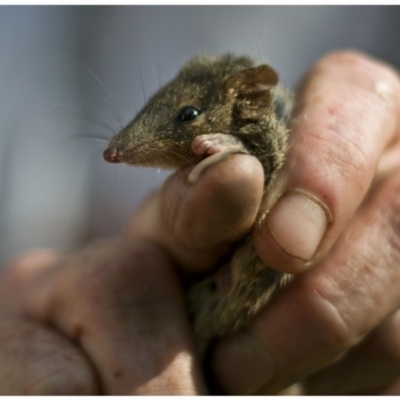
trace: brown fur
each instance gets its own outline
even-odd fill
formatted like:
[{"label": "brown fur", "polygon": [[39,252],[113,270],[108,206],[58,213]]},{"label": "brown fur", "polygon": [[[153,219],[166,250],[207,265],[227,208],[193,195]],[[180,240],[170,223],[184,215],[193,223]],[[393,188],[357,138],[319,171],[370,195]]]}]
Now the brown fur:
[{"label": "brown fur", "polygon": [[[178,168],[199,162],[201,158],[193,153],[190,145],[197,135],[221,133],[240,140],[241,146],[260,160],[265,172],[265,192],[283,162],[287,150],[288,134],[287,125],[291,110],[291,96],[278,82],[278,75],[268,64],[255,67],[249,58],[227,55],[222,57],[197,57],[185,64],[175,79],[155,94],[131,123],[113,138],[104,154],[106,160],[112,162],[124,162],[128,164],[172,168]],[[189,289],[188,300],[193,320],[194,335],[199,351],[202,355],[211,339],[226,336],[236,331],[268,301],[273,292],[288,280],[288,276],[268,268],[257,256],[249,235],[238,246],[225,270],[230,282],[229,289],[224,291],[219,286],[218,271],[195,284]],[[189,123],[179,123],[176,118],[180,110],[187,106],[194,106],[202,111],[200,116]]]}]

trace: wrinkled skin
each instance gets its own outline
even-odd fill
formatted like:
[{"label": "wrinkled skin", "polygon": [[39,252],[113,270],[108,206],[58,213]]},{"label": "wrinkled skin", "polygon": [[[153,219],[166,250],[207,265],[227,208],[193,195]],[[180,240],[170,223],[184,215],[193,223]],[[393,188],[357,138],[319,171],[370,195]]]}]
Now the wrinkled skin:
[{"label": "wrinkled skin", "polygon": [[[276,393],[286,388],[291,393],[326,394],[400,394],[400,228],[400,83],[396,72],[386,65],[358,53],[338,52],[324,57],[308,74],[299,92],[288,159],[274,183],[267,201],[268,215],[253,231],[258,253],[268,265],[278,270],[297,274],[293,284],[283,291],[249,323],[245,330],[216,345],[208,366],[220,391],[231,394]],[[161,188],[150,196],[132,218],[122,238],[95,242],[71,255],[60,255],[49,250],[37,250],[14,259],[0,277],[0,357],[0,393],[8,394],[205,394],[208,390],[194,353],[182,287],[182,277],[213,270],[232,250],[236,242],[252,227],[262,195],[263,171],[258,161],[250,155],[232,155],[204,172],[195,186],[187,183],[189,168],[172,175]],[[303,193],[319,202],[309,208],[313,223],[305,240],[300,217],[287,214],[298,205],[309,207]]]}]

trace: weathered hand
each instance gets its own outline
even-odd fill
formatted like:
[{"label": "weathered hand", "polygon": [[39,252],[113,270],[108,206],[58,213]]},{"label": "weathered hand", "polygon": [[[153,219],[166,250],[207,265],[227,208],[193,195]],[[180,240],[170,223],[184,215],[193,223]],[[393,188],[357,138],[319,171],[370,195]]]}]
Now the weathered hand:
[{"label": "weathered hand", "polygon": [[[400,277],[399,263],[400,259],[400,85],[398,76],[390,67],[358,53],[342,52],[329,55],[316,64],[301,87],[292,127],[291,147],[286,164],[273,186],[266,203],[270,210],[259,230],[253,230],[258,253],[268,265],[281,271],[299,273],[308,271],[297,278],[291,287],[277,295],[275,300],[250,324],[245,332],[222,344],[217,350],[214,369],[221,385],[230,393],[247,393],[254,392],[273,393],[308,376],[306,389],[311,394],[381,393],[400,377],[399,337]],[[309,376],[316,371],[320,371],[317,375]]]},{"label": "weathered hand", "polygon": [[53,252],[40,250],[18,257],[0,277],[0,354],[2,362],[0,366],[0,393],[9,395],[16,394],[34,394],[38,395],[77,394],[204,394],[204,388],[197,364],[192,355],[191,337],[180,285],[171,259],[156,246],[141,240],[116,239],[99,241],[70,256],[63,257]]},{"label": "weathered hand", "polygon": [[[273,393],[301,380],[309,393],[368,393],[387,390],[400,375],[399,340],[400,272],[398,268],[400,243],[399,200],[400,186],[398,125],[400,96],[398,77],[389,67],[356,53],[338,53],[325,58],[311,71],[302,89],[294,122],[291,147],[287,162],[271,192],[266,208],[276,204],[254,235],[259,253],[271,267],[299,274],[291,286],[282,292],[240,333],[216,346],[211,366],[215,379],[225,392],[237,394],[261,391]],[[71,257],[43,262],[34,262],[31,267],[16,266],[0,280],[0,296],[5,324],[17,335],[13,346],[3,339],[0,350],[14,366],[26,362],[9,387],[33,393],[204,393],[204,387],[195,361],[176,266],[183,276],[204,273],[216,267],[233,249],[235,242],[251,231],[263,193],[263,172],[260,163],[250,155],[232,155],[205,171],[193,186],[187,182],[188,169],[176,173],[142,205],[128,226],[123,239],[95,244]],[[54,370],[49,363],[48,344],[60,366]],[[0,366],[0,379],[7,380],[11,370]],[[284,209],[293,210],[297,203],[299,214]]]},{"label": "weathered hand", "polygon": [[[342,52],[326,56],[311,70],[298,95],[296,112],[292,128],[291,147],[286,164],[275,182],[264,207],[269,211],[259,229],[254,229],[254,236],[259,254],[268,265],[281,271],[299,274],[292,286],[283,292],[241,333],[217,346],[212,368],[219,385],[228,393],[276,392],[295,382],[306,379],[305,386],[309,393],[339,394],[383,391],[400,376],[398,311],[400,304],[399,235],[400,151],[399,134],[400,86],[397,74],[388,66],[358,53]],[[233,242],[242,237],[253,223],[262,192],[262,169],[250,156],[232,156],[204,173],[194,187],[186,184],[184,172],[173,176],[160,192],[145,204],[128,230],[133,235],[143,235],[165,246],[187,273],[208,270],[217,264],[230,249]]]}]

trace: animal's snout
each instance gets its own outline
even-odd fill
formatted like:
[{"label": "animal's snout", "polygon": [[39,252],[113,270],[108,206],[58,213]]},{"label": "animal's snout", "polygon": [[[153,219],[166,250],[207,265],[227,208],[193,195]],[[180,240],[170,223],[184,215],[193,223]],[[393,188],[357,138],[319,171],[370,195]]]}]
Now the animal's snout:
[{"label": "animal's snout", "polygon": [[111,148],[107,148],[103,153],[103,157],[107,162],[114,163],[119,163],[122,161],[122,157],[123,153],[122,150],[115,149]]}]

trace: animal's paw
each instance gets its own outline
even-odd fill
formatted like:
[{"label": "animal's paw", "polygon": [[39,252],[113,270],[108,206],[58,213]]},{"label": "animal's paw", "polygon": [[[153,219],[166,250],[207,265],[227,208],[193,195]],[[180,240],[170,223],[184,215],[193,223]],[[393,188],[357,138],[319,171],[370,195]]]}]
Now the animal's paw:
[{"label": "animal's paw", "polygon": [[193,184],[197,181],[204,170],[222,160],[227,156],[234,153],[248,153],[248,151],[240,140],[240,139],[229,134],[216,133],[214,134],[210,134],[200,135],[194,138],[191,146],[193,151],[197,155],[209,156],[201,161],[193,168],[188,177],[188,182]]}]

